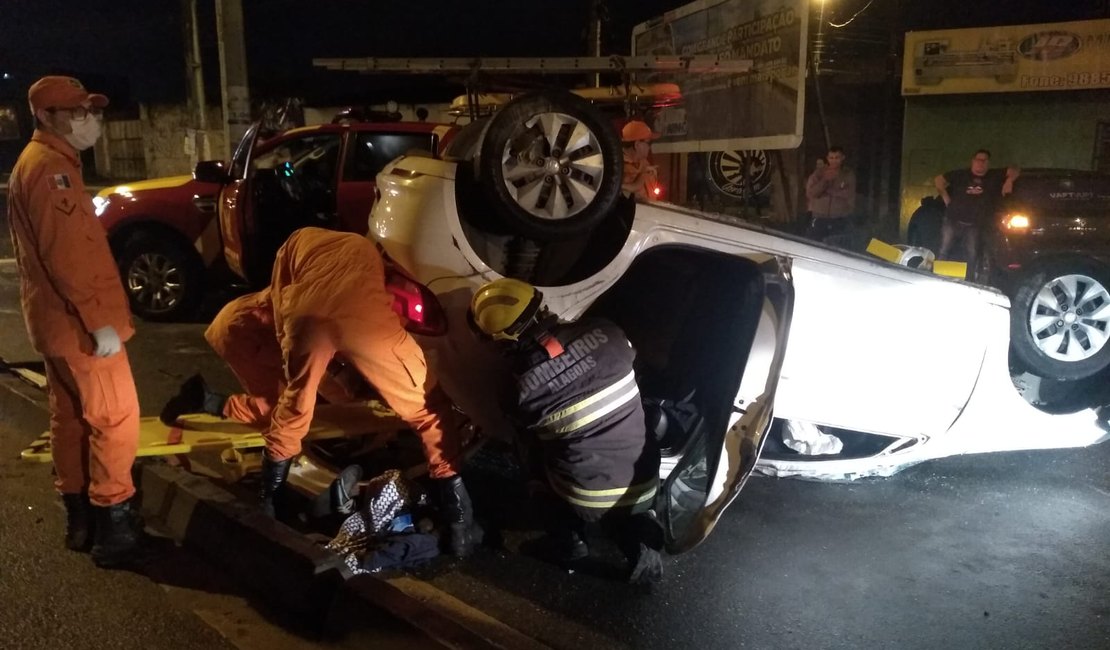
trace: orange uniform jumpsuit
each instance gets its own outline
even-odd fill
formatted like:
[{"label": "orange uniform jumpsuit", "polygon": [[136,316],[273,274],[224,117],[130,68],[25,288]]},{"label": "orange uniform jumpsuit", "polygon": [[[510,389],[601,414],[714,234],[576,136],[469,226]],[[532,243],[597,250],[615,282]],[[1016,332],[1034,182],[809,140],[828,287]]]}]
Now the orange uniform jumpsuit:
[{"label": "orange uniform jumpsuit", "polygon": [[647,160],[636,160],[629,151],[625,148],[623,161],[622,182],[622,191],[627,195],[635,199],[646,202],[656,199],[651,192],[655,176],[646,170],[651,166]]},{"label": "orange uniform jumpsuit", "polygon": [[[281,350],[277,339],[269,289],[235,298],[222,308],[205,332],[205,338],[212,348],[228,365],[246,392],[228,396],[223,411],[224,417],[263,429],[269,424],[272,411],[286,385]],[[340,382],[329,375],[322,380],[318,392],[331,403],[343,403],[357,399],[357,395],[347,390]]]},{"label": "orange uniform jumpsuit", "polygon": [[9,182],[8,216],[21,282],[22,308],[31,343],[45,358],[49,393],[51,442],[58,491],[71,495],[87,490],[92,504],[105,507],[123,502],[135,494],[130,472],[138,445],[139,409],[137,394],[126,351],[104,358],[94,357],[93,331],[111,325],[125,342],[135,333],[127,301],[103,228],[95,216],[92,202],[84,187],[78,154],[63,138],[37,130],[15,165]]},{"label": "orange uniform jumpsuit", "polygon": [[318,387],[333,356],[340,355],[380,394],[383,399],[421,438],[431,478],[446,478],[457,474],[461,450],[460,423],[449,399],[427,367],[422,349],[403,328],[400,318],[392,309],[392,296],[385,287],[384,262],[374,243],[362,236],[307,227],[294,232],[278,252],[270,286],[277,335],[285,365],[287,383],[272,414],[270,426],[264,433],[269,457],[277,462],[298,454],[312,418]]}]

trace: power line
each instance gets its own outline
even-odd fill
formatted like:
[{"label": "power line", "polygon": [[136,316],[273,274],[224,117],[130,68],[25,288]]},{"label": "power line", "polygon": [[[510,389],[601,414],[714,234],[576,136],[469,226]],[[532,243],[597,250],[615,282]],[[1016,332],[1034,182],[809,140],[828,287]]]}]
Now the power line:
[{"label": "power line", "polygon": [[869,0],[869,2],[862,8],[858,11],[850,18],[845,22],[841,24],[836,24],[829,21],[828,23],[830,27],[837,28],[842,28],[848,25],[853,21],[861,14],[865,11],[873,4],[874,0]]}]

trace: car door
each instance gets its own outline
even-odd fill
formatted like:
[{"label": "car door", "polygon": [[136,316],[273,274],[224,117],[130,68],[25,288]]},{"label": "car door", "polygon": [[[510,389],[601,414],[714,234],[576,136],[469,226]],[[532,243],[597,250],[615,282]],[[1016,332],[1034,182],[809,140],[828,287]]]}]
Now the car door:
[{"label": "car door", "polygon": [[968,401],[977,380],[990,337],[1007,336],[990,328],[992,313],[1005,298],[994,292],[884,262],[821,254],[808,258],[796,257],[792,263],[797,298],[789,352],[784,364],[777,403],[777,416],[845,429],[902,437],[925,438],[941,434],[952,425]]},{"label": "car door", "polygon": [[742,328],[730,345],[750,345],[743,367],[736,369],[736,386],[729,393],[737,395],[730,405],[722,404],[729,411],[707,419],[712,424],[695,433],[674,469],[663,482],[655,506],[664,530],[665,544],[669,553],[679,553],[689,550],[701,542],[710,534],[727,507],[735,500],[753,471],[772,423],[777,386],[784,358],[793,309],[794,295],[788,260],[772,259],[761,265],[761,276],[752,279],[752,290],[745,292],[744,304],[738,306],[739,313],[760,314],[754,328]]},{"label": "car door", "polygon": [[340,132],[308,130],[290,133],[254,147],[246,163],[245,178],[238,185],[233,206],[226,200],[222,201],[221,220],[226,216],[229,230],[238,234],[237,265],[231,268],[255,286],[268,282],[276,252],[292,232],[300,228],[312,226],[334,228],[337,220],[336,205],[336,190],[342,140]]},{"label": "car door", "polygon": [[[544,303],[563,319],[576,320],[581,316],[607,319],[622,329],[636,353],[635,370],[649,435],[659,448],[661,484],[654,502],[669,553],[679,553],[691,549],[707,537],[728,506],[734,501],[757,463],[772,420],[778,382],[793,310],[793,291],[789,259],[764,256],[756,260],[737,247],[706,249],[684,235],[671,245],[658,245],[640,253],[629,266],[614,273],[601,273],[587,281],[593,291],[583,292],[582,288],[544,287]],[[671,237],[656,231],[658,240]]]},{"label": "car door", "polygon": [[231,271],[241,277],[246,278],[247,253],[244,243],[250,228],[249,219],[251,215],[250,204],[249,170],[251,157],[258,138],[259,124],[255,123],[248,130],[236,148],[228,175],[228,181],[219,192],[218,207],[218,217],[224,258]]},{"label": "car door", "polygon": [[369,215],[375,199],[375,178],[385,165],[400,156],[415,150],[436,152],[437,138],[433,133],[422,132],[352,130],[348,135],[337,199],[338,214],[336,229],[365,235],[368,231]]}]

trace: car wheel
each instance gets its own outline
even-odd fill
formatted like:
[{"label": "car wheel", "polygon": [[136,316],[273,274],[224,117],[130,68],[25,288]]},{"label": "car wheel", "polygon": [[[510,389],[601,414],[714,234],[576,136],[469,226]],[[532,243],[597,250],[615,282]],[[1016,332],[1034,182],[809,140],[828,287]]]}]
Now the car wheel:
[{"label": "car wheel", "polygon": [[573,237],[591,229],[609,213],[620,196],[623,160],[620,140],[615,129],[585,100],[564,92],[545,92],[523,96],[512,101],[494,115],[484,135],[478,163],[480,180],[510,229],[519,234],[539,240],[553,240]]},{"label": "car wheel", "polygon": [[1081,379],[1094,375],[1110,365],[1110,269],[1094,260],[1053,261],[1035,268],[1017,281],[1011,305],[1011,343],[1014,353],[1034,374],[1051,379],[1068,380]]},{"label": "car wheel", "polygon": [[139,232],[131,237],[125,245],[119,261],[121,276],[133,313],[145,320],[160,321],[184,320],[192,316],[200,303],[203,291],[203,265],[195,252],[174,236],[148,232]]}]

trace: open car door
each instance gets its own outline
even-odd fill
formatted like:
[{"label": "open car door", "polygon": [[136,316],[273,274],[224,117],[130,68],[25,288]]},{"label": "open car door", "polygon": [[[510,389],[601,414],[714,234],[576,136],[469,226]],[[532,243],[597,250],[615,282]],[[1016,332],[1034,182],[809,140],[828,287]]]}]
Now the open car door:
[{"label": "open car door", "polygon": [[248,280],[252,262],[247,242],[253,230],[253,194],[250,184],[250,163],[253,156],[260,128],[260,123],[254,123],[247,131],[237,147],[232,160],[227,182],[221,190],[218,202],[218,214],[224,258],[233,273]]},{"label": "open car door", "polygon": [[752,279],[752,287],[735,313],[760,314],[750,326],[738,328],[733,344],[749,347],[744,362],[736,370],[735,383],[728,392],[736,397],[731,404],[721,402],[718,412],[706,412],[703,425],[693,430],[674,469],[667,475],[656,501],[656,509],[664,529],[667,552],[674,553],[688,551],[706,538],[725,510],[738,495],[756,464],[772,422],[775,395],[786,347],[794,296],[788,261],[770,260],[761,265],[761,275]]}]

